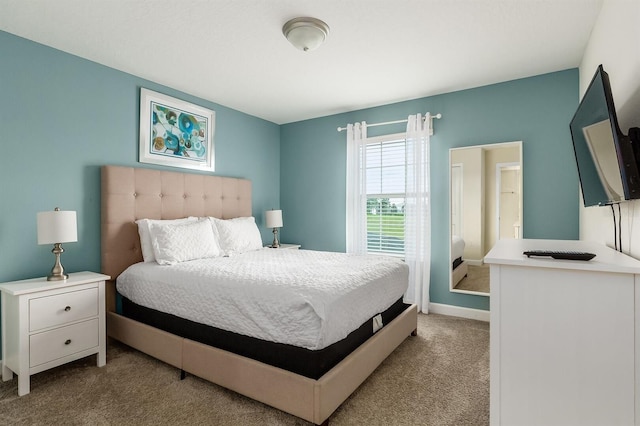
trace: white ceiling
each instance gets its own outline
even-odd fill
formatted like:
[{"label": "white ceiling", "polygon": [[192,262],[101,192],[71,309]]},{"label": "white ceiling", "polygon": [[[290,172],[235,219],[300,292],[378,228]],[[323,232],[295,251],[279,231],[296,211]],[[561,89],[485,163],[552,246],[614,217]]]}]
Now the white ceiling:
[{"label": "white ceiling", "polygon": [[[209,0],[0,0],[0,29],[5,31],[279,124],[428,96],[571,68],[578,67],[603,0]],[[302,52],[290,45],[280,31],[284,23],[297,16],[311,16],[325,21],[331,28],[325,45],[312,52]]]}]

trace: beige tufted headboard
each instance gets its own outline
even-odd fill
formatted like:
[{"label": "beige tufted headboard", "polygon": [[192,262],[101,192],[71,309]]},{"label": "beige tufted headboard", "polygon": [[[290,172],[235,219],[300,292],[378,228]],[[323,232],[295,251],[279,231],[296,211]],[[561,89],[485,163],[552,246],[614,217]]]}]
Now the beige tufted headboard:
[{"label": "beige tufted headboard", "polygon": [[172,219],[191,216],[211,216],[224,219],[252,215],[251,190],[251,181],[243,179],[197,174],[164,171],[142,168],[111,166],[103,166],[101,173],[101,264],[103,273],[111,276],[113,280],[129,266],[142,260],[138,231],[135,221],[142,218],[159,219]]}]

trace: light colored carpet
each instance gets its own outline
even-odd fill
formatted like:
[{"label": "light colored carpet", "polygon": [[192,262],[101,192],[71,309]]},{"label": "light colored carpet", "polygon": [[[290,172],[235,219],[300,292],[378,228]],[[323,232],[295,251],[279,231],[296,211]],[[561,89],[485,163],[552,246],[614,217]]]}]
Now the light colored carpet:
[{"label": "light colored carpet", "polygon": [[[180,371],[117,342],[109,342],[107,354],[107,365],[101,368],[95,367],[95,355],[31,376],[31,393],[22,397],[17,397],[17,378],[7,382],[0,382],[0,424],[23,425],[162,425],[309,425],[305,421],[190,375],[184,380],[178,380]],[[419,314],[418,336],[408,338],[356,391],[330,418],[330,425],[469,425],[480,426],[489,424],[489,323],[432,314]]]},{"label": "light colored carpet", "polygon": [[490,268],[488,264],[480,266],[469,265],[467,276],[462,279],[456,286],[455,288],[459,290],[466,290],[486,293],[490,293]]}]

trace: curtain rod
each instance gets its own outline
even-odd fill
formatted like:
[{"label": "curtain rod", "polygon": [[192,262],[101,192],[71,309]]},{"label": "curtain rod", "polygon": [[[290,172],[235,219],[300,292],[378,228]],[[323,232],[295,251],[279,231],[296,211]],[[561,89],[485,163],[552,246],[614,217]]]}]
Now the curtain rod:
[{"label": "curtain rod", "polygon": [[[400,120],[385,122],[370,124],[366,124],[367,127],[372,127],[386,125],[402,123],[406,123],[409,119],[403,119],[405,120]],[[443,114],[437,113],[439,114],[431,115],[431,119],[441,119],[442,115]],[[338,127],[337,130],[339,132],[343,131],[347,129],[347,127]]]}]

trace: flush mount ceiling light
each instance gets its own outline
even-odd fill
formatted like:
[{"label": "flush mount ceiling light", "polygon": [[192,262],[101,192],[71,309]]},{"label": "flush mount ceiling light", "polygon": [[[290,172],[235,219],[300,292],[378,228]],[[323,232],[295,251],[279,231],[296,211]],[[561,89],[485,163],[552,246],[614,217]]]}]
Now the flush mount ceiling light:
[{"label": "flush mount ceiling light", "polygon": [[329,26],[324,22],[318,19],[309,17],[301,17],[292,19],[285,23],[282,30],[284,35],[293,46],[304,51],[310,51],[316,49],[324,42],[329,31]]}]

